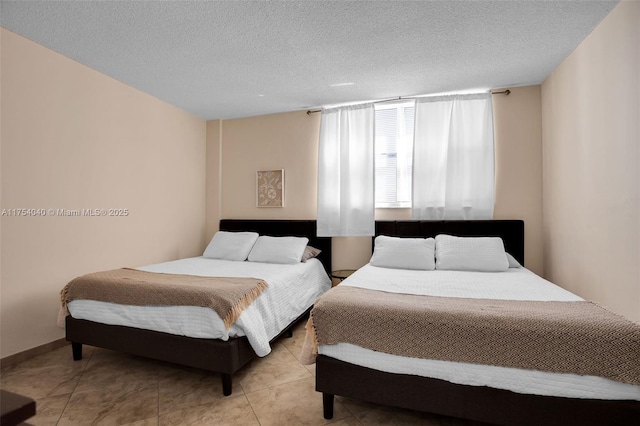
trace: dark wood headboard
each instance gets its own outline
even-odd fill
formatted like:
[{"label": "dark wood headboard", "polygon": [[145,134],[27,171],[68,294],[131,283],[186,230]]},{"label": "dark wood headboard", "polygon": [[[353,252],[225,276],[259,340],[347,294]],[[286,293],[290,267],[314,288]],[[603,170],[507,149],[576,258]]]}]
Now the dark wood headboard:
[{"label": "dark wood headboard", "polygon": [[309,240],[309,245],[322,251],[318,257],[324,266],[329,275],[331,272],[331,237],[316,237],[317,227],[315,220],[284,220],[222,219],[220,222],[220,230],[225,231],[250,231],[269,236],[288,236],[307,237]]},{"label": "dark wood headboard", "polygon": [[520,220],[454,220],[446,221],[376,221],[375,228],[375,235],[382,235],[406,237],[434,237],[439,234],[446,234],[456,236],[497,236],[503,239],[505,246],[505,250],[513,256],[524,266],[524,221]]}]

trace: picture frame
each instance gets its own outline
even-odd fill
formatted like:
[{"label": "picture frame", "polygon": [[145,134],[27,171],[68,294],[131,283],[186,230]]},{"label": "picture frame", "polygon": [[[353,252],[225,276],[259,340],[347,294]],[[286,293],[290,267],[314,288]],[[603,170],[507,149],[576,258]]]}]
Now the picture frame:
[{"label": "picture frame", "polygon": [[260,208],[280,208],[284,207],[284,197],[285,193],[284,176],[284,169],[280,169],[278,170],[261,170],[256,172],[256,206]]}]

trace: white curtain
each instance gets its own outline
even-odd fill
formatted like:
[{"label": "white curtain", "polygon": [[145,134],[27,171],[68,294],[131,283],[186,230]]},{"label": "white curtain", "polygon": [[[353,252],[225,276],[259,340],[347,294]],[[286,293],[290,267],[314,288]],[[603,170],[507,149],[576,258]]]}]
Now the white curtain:
[{"label": "white curtain", "polygon": [[494,144],[491,94],[475,94],[427,98],[419,99],[416,104],[414,136],[412,219],[417,220],[467,219],[492,219],[495,195],[494,186]]},{"label": "white curtain", "polygon": [[318,175],[318,197],[317,232],[318,236],[374,236],[375,211],[374,174],[374,124],[375,114],[373,104],[360,105],[323,110],[320,129]]}]

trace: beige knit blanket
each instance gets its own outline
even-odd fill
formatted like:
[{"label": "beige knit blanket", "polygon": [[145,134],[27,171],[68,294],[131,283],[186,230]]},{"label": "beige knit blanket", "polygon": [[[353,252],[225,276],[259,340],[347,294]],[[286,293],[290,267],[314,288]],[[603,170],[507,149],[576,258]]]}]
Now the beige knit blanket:
[{"label": "beige knit blanket", "polygon": [[316,301],[307,326],[307,340],[302,355],[302,363],[313,363],[318,345],[331,345],[343,342],[385,353],[420,358],[441,360],[604,377],[621,382],[640,385],[640,326],[608,311],[592,302],[550,302],[474,299],[422,296],[390,293],[338,285]]},{"label": "beige knit blanket", "polygon": [[222,318],[227,329],[238,319],[243,310],[253,302],[267,287],[267,282],[253,278],[209,277],[149,272],[125,268],[82,275],[68,283],[61,292],[61,302],[64,313],[68,314],[67,304],[73,300],[84,299],[127,305],[146,306],[194,306],[211,308]]}]

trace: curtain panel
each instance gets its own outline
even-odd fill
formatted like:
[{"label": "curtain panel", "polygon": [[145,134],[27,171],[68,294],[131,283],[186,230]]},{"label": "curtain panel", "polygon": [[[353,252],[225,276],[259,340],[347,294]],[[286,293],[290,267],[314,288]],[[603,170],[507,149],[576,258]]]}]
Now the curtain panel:
[{"label": "curtain panel", "polygon": [[476,94],[423,98],[417,100],[415,114],[413,165],[412,218],[416,220],[471,219],[492,219],[495,195],[494,182],[494,145],[493,120],[491,94]]},{"label": "curtain panel", "polygon": [[360,105],[322,110],[319,146],[317,236],[373,236],[375,225],[374,156],[374,123],[375,115],[373,103]]}]

